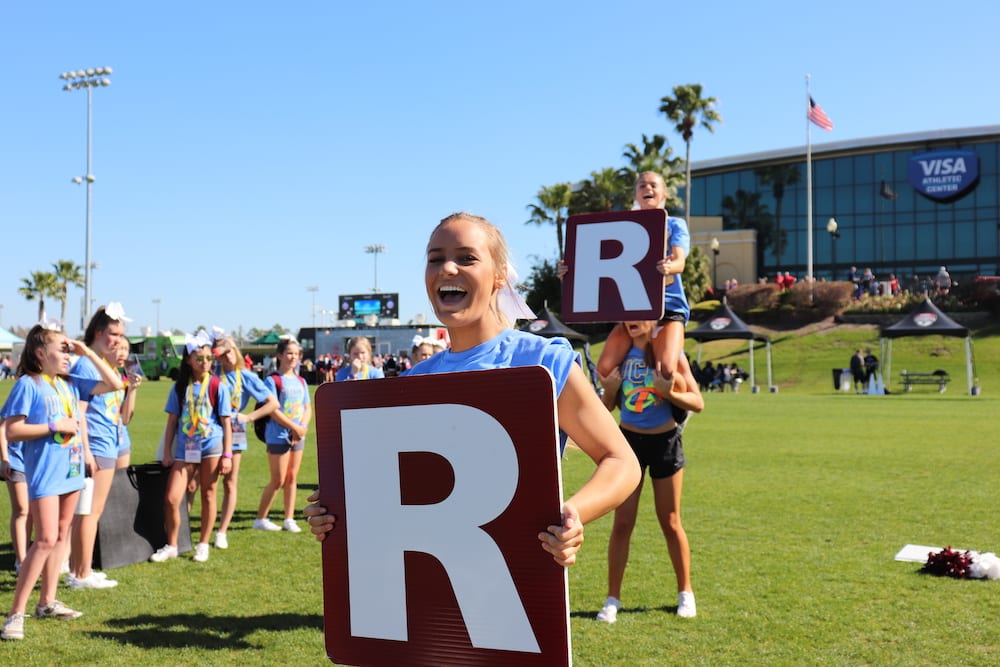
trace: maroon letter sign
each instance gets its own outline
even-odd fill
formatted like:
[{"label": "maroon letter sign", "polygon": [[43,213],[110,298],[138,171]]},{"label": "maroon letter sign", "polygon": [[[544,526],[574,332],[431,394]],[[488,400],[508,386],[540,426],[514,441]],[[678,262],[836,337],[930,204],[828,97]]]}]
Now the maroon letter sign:
[{"label": "maroon letter sign", "polygon": [[663,315],[664,278],[656,268],[656,263],[666,255],[667,211],[658,209],[596,213],[570,216],[567,221],[567,229],[565,259],[568,269],[563,281],[561,318],[566,322],[604,322],[628,320],[657,320]]},{"label": "maroon letter sign", "polygon": [[382,666],[547,666],[570,665],[567,573],[542,548],[536,534],[560,521],[561,491],[554,386],[550,373],[539,366],[323,385],[315,393],[321,502],[339,521],[323,542],[323,575],[326,646],[330,659],[340,664]]}]

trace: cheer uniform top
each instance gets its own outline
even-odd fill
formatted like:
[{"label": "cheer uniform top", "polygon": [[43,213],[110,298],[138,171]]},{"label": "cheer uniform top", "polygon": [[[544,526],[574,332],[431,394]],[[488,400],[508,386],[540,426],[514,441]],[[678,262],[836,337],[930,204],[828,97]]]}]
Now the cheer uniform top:
[{"label": "cheer uniform top", "polygon": [[366,371],[362,376],[352,377],[352,366],[348,363],[342,366],[337,372],[334,380],[338,382],[351,379],[355,380],[370,379],[384,379],[384,373],[382,369],[373,366],[369,364]]}]

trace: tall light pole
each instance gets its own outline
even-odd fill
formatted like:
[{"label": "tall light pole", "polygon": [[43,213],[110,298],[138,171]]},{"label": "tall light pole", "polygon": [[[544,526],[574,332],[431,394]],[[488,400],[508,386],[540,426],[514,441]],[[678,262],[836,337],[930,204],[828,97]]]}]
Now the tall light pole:
[{"label": "tall light pole", "polygon": [[377,293],[379,290],[377,276],[377,259],[378,255],[386,251],[386,246],[383,244],[370,244],[365,247],[365,252],[374,256],[374,283],[373,292]]},{"label": "tall light pole", "polygon": [[159,335],[160,331],[160,307],[161,299],[157,297],[152,299],[152,303],[155,304],[156,312],[156,317],[155,321],[156,323],[156,327],[154,331],[154,335]]},{"label": "tall light pole", "polygon": [[832,258],[832,282],[837,280],[836,272],[837,270],[836,249],[836,241],[840,238],[840,234],[838,231],[838,224],[835,218],[831,217],[826,225],[826,229],[830,234],[831,238]]},{"label": "tall light pole", "polygon": [[91,207],[92,185],[95,180],[92,171],[92,89],[101,86],[107,87],[111,82],[108,77],[112,74],[112,70],[109,66],[90,69],[64,72],[59,76],[65,83],[62,90],[71,91],[85,88],[87,95],[87,119],[86,172],[83,177],[74,177],[73,182],[80,184],[85,180],[87,185],[86,194],[86,238],[85,261],[85,286],[84,307],[81,319],[83,328],[89,323],[92,308],[91,299]]},{"label": "tall light pole", "polygon": [[713,255],[712,285],[713,291],[717,288],[717,261],[720,250],[720,243],[718,237],[713,237],[711,240],[710,245]]},{"label": "tall light pole", "polygon": [[306,289],[308,291],[312,294],[312,327],[315,328],[316,312],[315,295],[319,290],[319,286],[315,285],[307,286]]}]

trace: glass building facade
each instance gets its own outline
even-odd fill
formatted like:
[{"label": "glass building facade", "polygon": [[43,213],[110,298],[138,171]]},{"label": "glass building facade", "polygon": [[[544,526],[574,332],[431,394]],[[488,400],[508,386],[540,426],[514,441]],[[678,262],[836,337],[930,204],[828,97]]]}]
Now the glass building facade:
[{"label": "glass building facade", "polygon": [[[880,279],[894,273],[906,287],[915,277],[931,278],[945,265],[954,280],[965,281],[980,275],[1000,275],[1000,126],[892,136],[812,146],[813,224],[813,271],[817,279],[846,279],[849,267],[871,268]],[[758,275],[772,278],[778,270],[806,276],[808,262],[806,148],[799,148],[693,163],[691,215],[722,217],[724,230],[753,226],[766,231],[758,234]],[[926,186],[927,182],[960,182],[961,191],[943,196],[943,186]],[[829,219],[836,219],[836,237],[827,230]],[[772,242],[779,229],[783,244]]]}]

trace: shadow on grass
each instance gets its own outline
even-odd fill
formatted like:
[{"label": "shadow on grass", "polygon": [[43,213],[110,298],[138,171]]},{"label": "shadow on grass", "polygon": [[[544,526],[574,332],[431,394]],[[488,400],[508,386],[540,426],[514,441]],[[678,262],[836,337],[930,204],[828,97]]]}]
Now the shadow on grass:
[{"label": "shadow on grass", "polygon": [[144,649],[181,648],[196,648],[206,650],[256,649],[261,647],[246,640],[249,635],[259,631],[273,631],[278,632],[299,629],[323,630],[323,618],[321,614],[271,614],[255,616],[211,616],[203,614],[173,614],[159,615],[143,614],[135,616],[109,619],[105,626],[120,629],[89,632],[90,636]]},{"label": "shadow on grass", "polygon": [[[653,612],[659,612],[671,614],[676,614],[678,607],[676,604],[671,606],[647,607],[623,607],[619,610],[618,614],[639,614]],[[570,613],[570,618],[578,618],[596,620],[596,615],[599,608],[592,611],[575,611]]]}]

